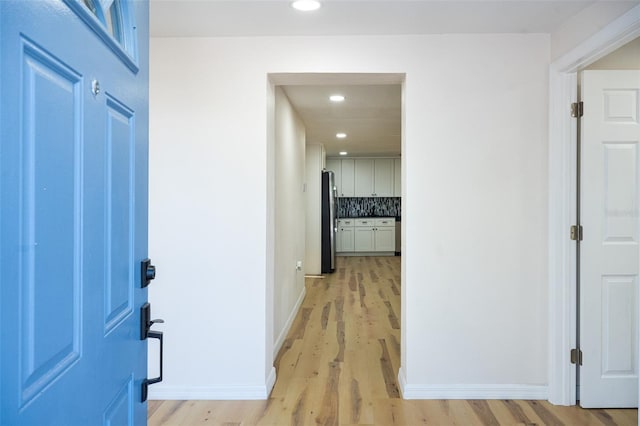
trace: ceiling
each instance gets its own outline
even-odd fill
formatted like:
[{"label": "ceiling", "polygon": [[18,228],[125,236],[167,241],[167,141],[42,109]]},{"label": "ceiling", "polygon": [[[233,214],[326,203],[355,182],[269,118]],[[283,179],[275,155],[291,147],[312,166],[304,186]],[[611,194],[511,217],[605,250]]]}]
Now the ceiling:
[{"label": "ceiling", "polygon": [[[328,156],[335,156],[341,151],[347,151],[349,156],[396,156],[400,155],[401,139],[401,85],[334,85],[312,86],[283,86],[284,91],[305,124],[307,143],[322,143]],[[339,103],[331,102],[328,97],[333,94],[342,94],[346,99]],[[336,137],[337,132],[345,132],[348,136],[342,140]]]},{"label": "ceiling", "polygon": [[[504,0],[498,1],[476,0],[385,0],[323,0],[323,7],[312,13],[299,12],[290,7],[290,0],[151,0],[150,19],[152,37],[272,36],[321,35],[424,34],[453,33],[551,33],[569,18],[596,2],[592,0]],[[631,7],[638,1],[627,1]]]},{"label": "ceiling", "polygon": [[[323,8],[308,14],[290,8],[290,0],[151,0],[150,23],[152,37],[287,36],[432,34],[447,33],[552,33],[573,16],[593,5],[597,1],[569,0],[506,0],[498,1],[476,0],[372,0],[323,0]],[[349,77],[342,78],[338,75],[328,84],[300,84],[284,86],[285,92],[305,123],[308,143],[324,143],[327,155],[337,155],[339,151],[346,150],[351,155],[396,155],[400,154],[401,106],[401,86],[396,84],[366,84],[350,81]],[[342,93],[347,99],[341,104],[333,104],[327,99],[331,93]],[[605,0],[627,5],[629,9],[639,1]],[[335,135],[338,131],[348,133],[347,139],[337,140]]]}]

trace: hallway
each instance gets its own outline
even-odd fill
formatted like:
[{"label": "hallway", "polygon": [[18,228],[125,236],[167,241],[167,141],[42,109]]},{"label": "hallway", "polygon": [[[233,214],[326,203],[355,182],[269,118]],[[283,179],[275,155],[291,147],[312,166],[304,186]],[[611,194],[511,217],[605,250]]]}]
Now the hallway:
[{"label": "hallway", "polygon": [[307,294],[276,361],[277,381],[268,401],[149,401],[149,425],[386,425],[510,425],[514,424],[563,425],[637,425],[637,410],[583,410],[577,407],[553,406],[545,401],[473,400],[401,400],[397,380],[400,358],[400,257],[338,257],[336,273],[320,278],[306,279]]}]

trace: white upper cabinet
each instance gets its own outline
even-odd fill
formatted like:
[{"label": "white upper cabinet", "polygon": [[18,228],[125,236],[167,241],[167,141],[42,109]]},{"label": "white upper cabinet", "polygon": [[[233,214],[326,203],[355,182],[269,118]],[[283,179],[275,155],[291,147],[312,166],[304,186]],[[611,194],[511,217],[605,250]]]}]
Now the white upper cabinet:
[{"label": "white upper cabinet", "polygon": [[373,196],[378,197],[392,197],[394,194],[394,160],[388,158],[374,159],[374,187]]},{"label": "white upper cabinet", "polygon": [[394,159],[394,193],[394,197],[401,197],[402,190],[401,181],[401,160],[401,158]]},{"label": "white upper cabinet", "polygon": [[337,190],[338,197],[354,197],[354,160],[350,159],[328,158],[326,169],[334,171],[335,179],[335,183]]},{"label": "white upper cabinet", "polygon": [[374,197],[374,159],[355,159],[355,197]]},{"label": "white upper cabinet", "polygon": [[338,192],[339,196],[344,197],[355,197],[354,187],[355,171],[354,159],[341,159],[341,168],[342,178],[341,191]]},{"label": "white upper cabinet", "polygon": [[382,158],[378,159],[355,159],[355,197],[389,197],[393,196],[394,182],[394,160],[387,158]]},{"label": "white upper cabinet", "polygon": [[338,197],[397,197],[401,196],[400,172],[400,159],[386,158],[363,158],[349,159],[327,158],[327,169],[334,171]]}]

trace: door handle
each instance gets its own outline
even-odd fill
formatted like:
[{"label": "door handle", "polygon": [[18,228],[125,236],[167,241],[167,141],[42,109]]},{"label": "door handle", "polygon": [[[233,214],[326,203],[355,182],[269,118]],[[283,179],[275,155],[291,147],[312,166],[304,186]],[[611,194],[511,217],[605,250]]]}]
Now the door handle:
[{"label": "door handle", "polygon": [[[148,338],[154,338],[159,340],[160,346],[160,357],[159,355],[160,369],[159,376],[155,378],[147,379],[145,378],[142,383],[141,402],[145,402],[148,397],[148,387],[153,384],[161,382],[163,379],[163,332],[159,331],[149,331],[147,335]],[[164,322],[161,320],[157,320],[154,322]]]},{"label": "door handle", "polygon": [[141,340],[145,340],[148,338],[158,339],[160,344],[160,355],[159,359],[160,365],[159,377],[149,379],[145,378],[142,382],[141,387],[141,402],[145,402],[148,397],[148,386],[152,384],[158,383],[163,380],[163,332],[151,330],[149,329],[156,323],[164,323],[164,320],[158,319],[151,320],[150,308],[150,304],[147,302],[141,307],[140,328],[141,335],[140,336]]},{"label": "door handle", "polygon": [[140,339],[143,340],[147,339],[153,331],[149,330],[154,323],[164,323],[164,320],[160,319],[156,319],[152,320],[150,318],[150,304],[147,302],[140,308],[141,312],[141,324],[140,332],[141,330]]}]

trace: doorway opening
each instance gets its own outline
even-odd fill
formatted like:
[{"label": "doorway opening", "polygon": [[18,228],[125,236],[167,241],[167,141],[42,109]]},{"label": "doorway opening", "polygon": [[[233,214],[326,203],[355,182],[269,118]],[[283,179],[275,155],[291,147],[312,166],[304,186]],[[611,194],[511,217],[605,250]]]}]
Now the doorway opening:
[{"label": "doorway opening", "polygon": [[[403,168],[401,153],[403,145],[403,92],[404,74],[269,74],[268,79],[268,233],[267,334],[274,359],[286,342],[287,334],[295,324],[296,314],[304,316],[307,308],[303,303],[309,285],[324,286],[341,277],[349,294],[327,308],[333,316],[338,315],[341,303],[367,303],[360,299],[366,291],[360,281],[383,278],[389,289],[375,294],[396,297],[398,306],[390,300],[380,301],[386,312],[384,318],[395,316],[398,330],[401,322],[400,301],[406,292],[400,282],[404,267],[400,256],[401,248],[396,248],[396,221],[401,218]],[[344,246],[338,241],[336,271],[325,278],[308,278],[305,288],[305,276],[321,277],[321,208],[320,201],[321,173],[323,169],[332,169],[340,177],[337,186],[343,189],[341,168],[337,170],[343,160],[348,164],[379,166],[378,177],[387,177],[386,181],[379,181],[380,191],[371,193],[366,198],[362,192],[340,192],[338,214],[340,219],[360,214],[370,219],[385,219],[393,238],[380,237],[379,250],[357,250]],[[399,334],[390,344],[398,351],[397,364],[388,373],[396,379],[400,365],[401,339]],[[354,186],[355,174],[344,178],[344,187]],[[342,329],[342,336],[347,339],[357,339],[351,331]],[[342,102],[330,101],[330,95],[344,95]],[[375,239],[376,225],[367,230]],[[382,276],[380,270],[389,271],[389,277]],[[396,264],[398,272],[391,272]],[[346,137],[340,137],[339,133],[346,133]]]}]

